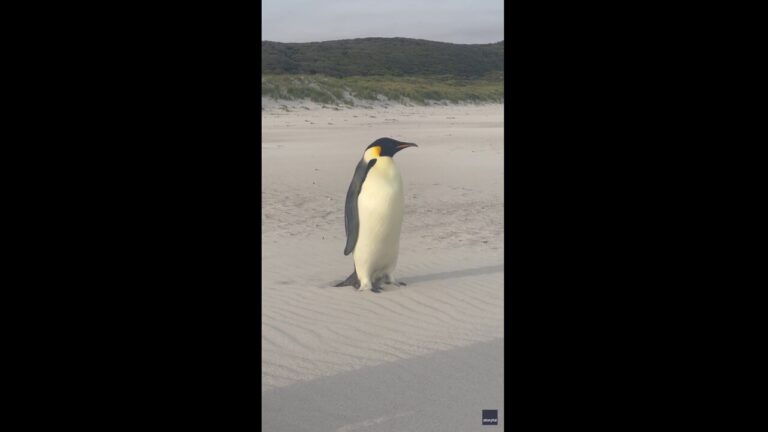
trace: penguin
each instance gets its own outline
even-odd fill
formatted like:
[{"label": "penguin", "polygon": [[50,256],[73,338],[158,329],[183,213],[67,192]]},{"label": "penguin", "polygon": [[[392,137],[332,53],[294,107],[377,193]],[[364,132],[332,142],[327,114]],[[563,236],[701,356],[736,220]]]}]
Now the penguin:
[{"label": "penguin", "polygon": [[348,278],[335,286],[353,286],[360,291],[370,290],[376,292],[380,290],[379,282],[397,285],[406,285],[395,280],[393,272],[397,262],[401,227],[403,215],[404,197],[401,176],[393,158],[396,153],[406,148],[419,146],[413,143],[402,142],[389,138],[379,138],[366,148],[361,159],[357,165],[347,193],[345,207],[345,227],[347,239],[343,255],[353,254],[354,270]]}]

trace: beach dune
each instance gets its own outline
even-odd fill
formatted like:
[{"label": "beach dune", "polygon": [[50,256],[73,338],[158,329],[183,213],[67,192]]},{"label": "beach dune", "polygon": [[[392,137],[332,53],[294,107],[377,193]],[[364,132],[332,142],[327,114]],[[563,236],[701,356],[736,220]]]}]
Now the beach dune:
[{"label": "beach dune", "polygon": [[[486,430],[481,423],[481,409],[499,410],[499,430],[504,430],[503,380],[503,104],[408,106],[381,103],[365,107],[325,107],[305,102],[263,101],[262,120],[262,414],[264,431],[461,431]],[[365,147],[382,136],[415,143],[420,147],[395,155],[403,180],[405,203],[398,265],[394,275],[408,286],[384,286],[382,293],[358,292],[350,287],[332,287],[354,270],[351,256],[345,256],[344,201],[349,182]]]}]

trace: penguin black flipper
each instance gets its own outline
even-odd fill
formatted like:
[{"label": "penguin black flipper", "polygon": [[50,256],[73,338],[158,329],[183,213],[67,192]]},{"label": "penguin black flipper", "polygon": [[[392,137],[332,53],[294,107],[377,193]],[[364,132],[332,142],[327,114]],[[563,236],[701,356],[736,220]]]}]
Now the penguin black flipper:
[{"label": "penguin black flipper", "polygon": [[361,190],[364,181],[369,171],[375,164],[378,159],[372,159],[367,163],[362,159],[357,166],[348,190],[346,198],[345,211],[345,225],[347,240],[344,252],[345,256],[350,254],[354,250],[358,237],[359,226],[358,211],[358,205],[357,200]]}]

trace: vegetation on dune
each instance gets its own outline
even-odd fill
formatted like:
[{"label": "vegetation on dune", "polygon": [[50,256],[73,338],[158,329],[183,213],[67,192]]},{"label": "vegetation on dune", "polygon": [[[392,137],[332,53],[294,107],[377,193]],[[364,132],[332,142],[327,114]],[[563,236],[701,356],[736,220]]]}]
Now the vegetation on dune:
[{"label": "vegetation on dune", "polygon": [[430,101],[469,102],[503,102],[503,80],[464,80],[448,77],[406,77],[374,76],[337,78],[319,75],[264,75],[261,82],[262,96],[275,99],[292,100],[308,99],[320,103],[354,105],[355,100],[366,101],[387,100],[404,103],[426,104]]}]

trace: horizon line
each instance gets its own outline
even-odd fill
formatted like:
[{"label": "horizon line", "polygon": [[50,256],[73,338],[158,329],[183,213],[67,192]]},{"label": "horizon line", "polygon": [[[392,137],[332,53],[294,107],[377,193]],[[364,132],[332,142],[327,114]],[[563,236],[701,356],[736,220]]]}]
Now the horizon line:
[{"label": "horizon line", "polygon": [[286,42],[266,39],[262,39],[261,42],[286,43],[315,43],[334,42],[363,39],[403,39],[418,40],[430,42],[434,42],[458,45],[489,45],[504,42],[504,39],[493,42],[479,43],[459,43],[427,39],[396,36],[391,37],[375,36],[367,36],[361,37],[315,41],[293,42]]}]

